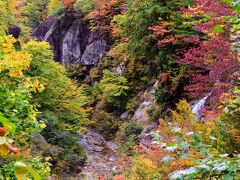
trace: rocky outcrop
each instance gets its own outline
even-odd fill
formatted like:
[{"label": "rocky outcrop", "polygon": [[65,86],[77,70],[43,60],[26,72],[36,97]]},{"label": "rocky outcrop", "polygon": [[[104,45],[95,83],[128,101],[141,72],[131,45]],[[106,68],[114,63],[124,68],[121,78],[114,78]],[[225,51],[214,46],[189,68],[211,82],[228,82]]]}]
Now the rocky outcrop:
[{"label": "rocky outcrop", "polygon": [[157,129],[157,123],[154,123],[150,125],[145,128],[144,128],[139,137],[140,143],[142,145],[145,147],[149,148],[151,146],[152,142],[152,136],[148,134]]},{"label": "rocky outcrop", "polygon": [[100,61],[102,57],[106,56],[108,50],[108,46],[106,41],[104,40],[93,41],[90,45],[88,45],[81,59],[81,63],[84,65],[94,65],[96,66]]},{"label": "rocky outcrop", "polygon": [[54,59],[59,61],[61,58],[61,52],[60,48],[61,38],[61,34],[60,21],[55,17],[50,17],[44,22],[36,29],[33,31],[32,36],[36,38],[37,40],[42,41],[47,41],[51,45],[54,55]]},{"label": "rocky outcrop", "polygon": [[70,64],[80,64],[81,62],[81,58],[85,49],[86,49],[88,36],[88,27],[85,25],[83,20],[79,19],[80,20],[76,20],[73,24],[68,30],[66,34],[64,36],[62,42],[62,55],[61,60],[62,64],[66,66]]},{"label": "rocky outcrop", "polygon": [[98,66],[99,63],[102,57],[106,56],[109,49],[107,36],[101,33],[97,30],[90,31],[88,22],[84,19],[84,15],[80,12],[76,11],[67,11],[64,17],[60,20],[55,17],[50,17],[37,28],[36,28],[32,34],[35,38],[41,41],[45,41],[49,42],[53,50],[54,54],[54,60],[61,62],[65,66],[72,64],[79,64],[85,66]]}]

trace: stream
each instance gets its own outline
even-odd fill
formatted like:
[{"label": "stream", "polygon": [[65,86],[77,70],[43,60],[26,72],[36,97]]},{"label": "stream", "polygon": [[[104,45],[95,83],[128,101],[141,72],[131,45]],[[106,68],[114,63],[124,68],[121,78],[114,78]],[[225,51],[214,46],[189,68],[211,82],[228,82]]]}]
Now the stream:
[{"label": "stream", "polygon": [[122,168],[119,162],[118,161],[120,157],[117,152],[117,148],[118,148],[114,141],[106,141],[102,135],[91,129],[90,129],[85,132],[85,133],[83,137],[79,139],[80,144],[84,146],[86,150],[87,158],[85,165],[80,175],[81,179],[90,180],[95,180],[100,178],[98,177],[105,177],[110,178],[114,175],[112,174],[118,172],[118,170]]}]

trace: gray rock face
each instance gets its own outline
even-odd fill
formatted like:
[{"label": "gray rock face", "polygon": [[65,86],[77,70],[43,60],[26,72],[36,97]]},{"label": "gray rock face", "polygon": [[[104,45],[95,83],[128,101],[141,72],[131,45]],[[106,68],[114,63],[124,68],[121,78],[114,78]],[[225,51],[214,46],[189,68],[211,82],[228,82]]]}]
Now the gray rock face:
[{"label": "gray rock face", "polygon": [[76,20],[66,33],[63,38],[62,45],[62,64],[66,66],[70,64],[79,64],[80,62],[83,51],[86,49],[88,33],[87,27],[85,26],[84,25],[82,20]]},{"label": "gray rock face", "polygon": [[84,65],[97,65],[100,61],[102,57],[106,56],[108,47],[107,42],[104,40],[98,40],[100,41],[95,41],[88,45],[81,59],[81,63]]},{"label": "gray rock face", "polygon": [[47,33],[53,25],[59,22],[57,18],[53,16],[51,16],[36,29],[33,31],[32,36],[36,37],[39,40],[44,40],[44,38]]},{"label": "gray rock face", "polygon": [[118,161],[120,157],[120,155],[116,153],[117,146],[115,142],[113,141],[107,141],[98,133],[93,130],[90,129],[85,132],[84,136],[80,139],[80,143],[85,147],[87,156],[87,161],[86,161],[79,178],[77,179],[87,179],[92,180],[99,179],[100,176],[104,176],[109,178],[112,179],[113,175],[118,169],[122,169],[122,164]]},{"label": "gray rock face", "polygon": [[142,121],[147,121],[148,119],[148,114],[147,112],[148,110],[151,106],[151,102],[144,101],[142,104],[141,103],[138,109],[137,109],[134,116],[137,120]]},{"label": "gray rock face", "polygon": [[61,33],[60,22],[56,17],[52,16],[53,17],[50,17],[44,22],[36,29],[33,31],[32,36],[36,38],[37,40],[42,41],[47,41],[51,45],[54,55],[54,59],[58,61],[60,60],[61,56],[60,43],[61,45]]},{"label": "gray rock face", "polygon": [[66,12],[64,17],[61,21],[54,17],[50,17],[37,28],[32,34],[32,35],[40,41],[45,41],[49,42],[53,50],[54,54],[54,60],[61,62],[65,66],[72,64],[78,64],[86,66],[98,66],[99,63],[102,57],[106,56],[109,49],[107,41],[107,36],[102,33],[98,30],[93,30],[91,33],[88,27],[88,23],[80,12]]}]

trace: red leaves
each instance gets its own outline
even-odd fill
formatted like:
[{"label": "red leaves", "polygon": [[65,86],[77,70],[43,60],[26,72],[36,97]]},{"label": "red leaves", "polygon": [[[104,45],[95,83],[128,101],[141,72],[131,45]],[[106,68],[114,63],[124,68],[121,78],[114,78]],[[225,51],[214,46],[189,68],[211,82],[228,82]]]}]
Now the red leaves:
[{"label": "red leaves", "polygon": [[62,0],[63,3],[65,7],[67,7],[71,5],[76,1],[74,0]]},{"label": "red leaves", "polygon": [[1,137],[5,136],[5,135],[7,131],[8,130],[4,127],[2,128],[0,128],[0,136],[3,136]]},{"label": "red leaves", "polygon": [[[10,153],[8,152],[15,154],[19,153],[18,152],[18,148],[13,145],[8,138],[7,141],[5,136],[4,138],[5,134],[6,136],[7,131],[8,130],[4,127],[1,128],[0,126],[0,138],[3,138],[6,142],[3,144],[2,143],[0,148],[2,148],[0,154],[4,152],[5,153]],[[4,149],[5,147],[5,151]]]},{"label": "red leaves", "polygon": [[206,14],[211,15],[212,18],[218,18],[222,16],[227,16],[231,14],[232,14],[232,9],[227,4],[223,3],[218,0],[195,0],[194,3],[194,8],[187,8],[183,10],[183,13],[188,14],[190,14],[194,16],[201,16]]},{"label": "red leaves", "polygon": [[175,35],[171,32],[173,31],[166,28],[168,27],[165,26],[172,24],[170,23],[166,23],[165,21],[165,25],[159,26],[153,26],[148,29],[153,31],[152,38],[154,39],[158,39],[157,45],[159,46],[157,47],[161,47],[166,45],[170,43],[172,43],[178,40],[181,40],[183,37],[179,35]]},{"label": "red leaves", "polygon": [[184,42],[196,45],[199,45],[200,43],[201,42],[199,37],[197,36],[191,36],[193,37],[185,38],[187,37],[183,38],[183,40]]},{"label": "red leaves", "polygon": [[161,82],[163,82],[167,81],[167,80],[169,76],[169,74],[167,73],[161,73],[160,76]]},{"label": "red leaves", "polygon": [[186,64],[196,69],[189,74],[192,80],[191,79],[190,85],[185,88],[190,92],[190,97],[200,97],[204,92],[208,93],[212,90],[220,88],[219,86],[215,87],[213,85],[218,83],[218,84],[230,82],[230,75],[233,74],[236,68],[239,67],[239,63],[236,58],[237,54],[231,50],[231,43],[228,37],[222,36],[216,36],[207,41],[202,41],[197,48],[192,48],[186,52],[183,59],[179,60],[179,64]]},{"label": "red leaves", "polygon": [[18,148],[14,146],[10,143],[7,144],[7,145],[10,152],[14,154],[17,154],[18,152]]},{"label": "red leaves", "polygon": [[[208,40],[201,40],[196,36],[189,38],[184,38],[184,42],[192,43],[196,47],[191,48],[185,52],[184,57],[177,61],[181,64],[185,64],[190,66],[193,70],[188,75],[191,79],[190,84],[186,88],[190,93],[190,97],[197,98],[202,97],[204,93],[208,93],[213,90],[216,97],[229,88],[228,84],[231,80],[230,77],[236,70],[239,66],[239,62],[237,60],[237,53],[231,49],[232,42],[229,35],[230,27],[228,24],[223,21],[224,17],[232,14],[231,8],[227,6],[227,5],[216,0],[195,0],[195,8],[188,8],[182,12],[190,14],[194,17],[201,17],[208,16],[209,19],[204,21],[198,21],[197,25],[193,28],[203,33],[209,34]],[[224,32],[220,34],[213,32],[213,28],[219,24],[223,25]]]}]

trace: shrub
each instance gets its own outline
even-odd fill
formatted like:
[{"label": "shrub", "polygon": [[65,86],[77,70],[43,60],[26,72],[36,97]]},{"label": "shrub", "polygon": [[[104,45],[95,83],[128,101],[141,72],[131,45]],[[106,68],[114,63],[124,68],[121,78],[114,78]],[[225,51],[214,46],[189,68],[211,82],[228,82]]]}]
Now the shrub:
[{"label": "shrub", "polygon": [[75,4],[74,2],[74,7],[76,10],[80,10],[85,13],[87,13],[94,9],[95,5],[93,1],[94,0],[76,0]]},{"label": "shrub", "polygon": [[119,130],[116,135],[116,141],[118,142],[120,149],[121,152],[131,154],[134,147],[135,146],[139,143],[139,136],[143,129],[142,125],[136,122],[128,122],[123,124],[122,124],[119,129]]},{"label": "shrub", "polygon": [[118,129],[118,124],[117,117],[110,113],[108,113],[103,110],[98,110],[100,111],[96,111],[93,116],[94,123],[93,125],[99,133],[100,133],[107,138],[110,139],[113,137]]},{"label": "shrub", "polygon": [[126,92],[129,88],[127,85],[127,80],[125,77],[121,76],[119,76],[113,72],[112,72],[108,70],[103,70],[103,77],[99,83],[99,87],[101,92],[102,93],[100,98],[105,106],[111,106],[120,107],[121,105],[121,100],[127,95]]}]

